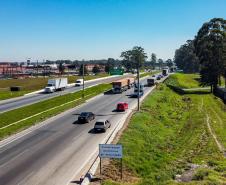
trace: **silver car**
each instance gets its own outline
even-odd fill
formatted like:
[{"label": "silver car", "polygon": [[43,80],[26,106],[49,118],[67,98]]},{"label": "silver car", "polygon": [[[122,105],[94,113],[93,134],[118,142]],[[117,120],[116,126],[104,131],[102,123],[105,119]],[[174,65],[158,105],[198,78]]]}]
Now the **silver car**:
[{"label": "silver car", "polygon": [[94,131],[96,132],[101,131],[106,132],[107,129],[110,128],[111,124],[109,121],[110,120],[105,120],[107,119],[103,120],[97,120],[94,126]]}]

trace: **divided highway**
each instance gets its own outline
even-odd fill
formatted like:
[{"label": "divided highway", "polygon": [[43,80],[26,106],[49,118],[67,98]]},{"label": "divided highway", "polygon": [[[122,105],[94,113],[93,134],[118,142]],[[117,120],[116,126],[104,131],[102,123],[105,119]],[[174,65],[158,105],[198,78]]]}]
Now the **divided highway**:
[{"label": "divided highway", "polygon": [[[7,100],[0,101],[0,113],[7,112],[7,111],[22,107],[28,105],[39,102],[45,100],[61,95],[78,91],[82,89],[82,86],[78,86],[80,87],[69,87],[63,91],[61,91],[53,93],[48,94],[40,93],[35,94],[31,95],[24,96]],[[100,79],[93,81],[87,81],[85,84],[85,88],[103,83],[109,83],[113,81],[113,80],[117,80],[130,75],[125,75],[121,76],[114,76],[110,78]]]},{"label": "divided highway", "polygon": [[[74,176],[79,176],[82,169],[96,150],[99,144],[104,142],[114,129],[119,121],[125,113],[114,112],[117,102],[124,101],[129,103],[129,106],[136,104],[138,100],[127,96],[133,93],[133,88],[121,94],[105,95],[101,95],[78,107],[65,112],[53,118],[47,120],[45,125],[26,135],[5,145],[1,142],[0,155],[0,184],[5,185],[16,185],[14,184],[29,185],[33,184],[38,185],[64,185],[69,183]],[[106,133],[94,133],[93,130],[94,122],[83,124],[78,124],[76,121],[79,113],[84,111],[90,111],[96,113],[96,119],[107,118],[112,124],[110,129],[108,129]],[[145,87],[144,92],[147,93],[147,90],[151,87]],[[145,79],[140,81],[146,83]]]}]

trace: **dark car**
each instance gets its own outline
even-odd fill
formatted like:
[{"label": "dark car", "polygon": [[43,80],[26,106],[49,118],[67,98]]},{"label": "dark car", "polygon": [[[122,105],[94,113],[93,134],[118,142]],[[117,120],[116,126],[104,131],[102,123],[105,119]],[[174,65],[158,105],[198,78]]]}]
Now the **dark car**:
[{"label": "dark car", "polygon": [[157,80],[160,80],[161,79],[161,75],[158,75],[157,78]]},{"label": "dark car", "polygon": [[95,114],[91,112],[83,112],[79,115],[78,120],[78,121],[82,123],[86,123],[95,119]]}]

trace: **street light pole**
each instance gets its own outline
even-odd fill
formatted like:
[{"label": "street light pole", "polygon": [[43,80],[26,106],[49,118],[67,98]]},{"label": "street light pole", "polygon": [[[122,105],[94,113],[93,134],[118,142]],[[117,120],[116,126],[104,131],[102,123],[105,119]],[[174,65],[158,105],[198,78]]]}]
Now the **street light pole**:
[{"label": "street light pole", "polygon": [[138,104],[137,111],[140,111],[140,70],[139,61],[137,61],[138,65],[137,63],[137,75],[138,89],[138,93],[137,98]]},{"label": "street light pole", "polygon": [[83,88],[82,97],[84,100],[84,63],[82,64],[83,68],[82,66],[83,74]]}]

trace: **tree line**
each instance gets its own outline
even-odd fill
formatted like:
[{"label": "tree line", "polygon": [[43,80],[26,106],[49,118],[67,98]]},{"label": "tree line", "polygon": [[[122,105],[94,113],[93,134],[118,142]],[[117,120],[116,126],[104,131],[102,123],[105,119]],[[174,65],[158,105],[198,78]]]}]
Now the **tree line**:
[{"label": "tree line", "polygon": [[[204,23],[193,40],[189,40],[183,45],[178,49],[176,50],[175,54],[174,61],[179,68],[184,69],[182,70],[187,73],[200,72],[200,84],[204,86],[211,86],[211,91],[214,92],[218,86],[222,85],[221,82],[221,77],[224,77],[226,80],[226,20],[222,18],[213,18],[208,22]],[[226,81],[225,86],[226,88]]]}]

